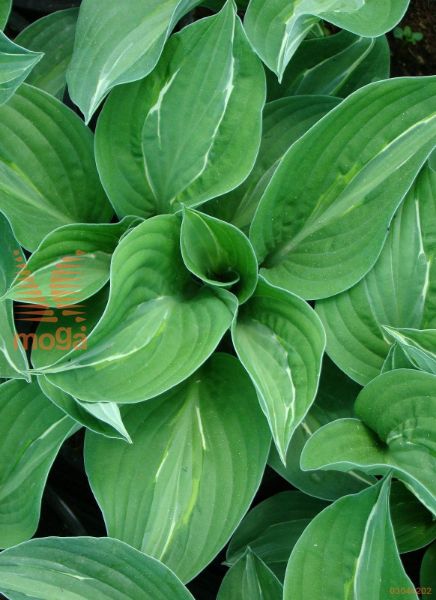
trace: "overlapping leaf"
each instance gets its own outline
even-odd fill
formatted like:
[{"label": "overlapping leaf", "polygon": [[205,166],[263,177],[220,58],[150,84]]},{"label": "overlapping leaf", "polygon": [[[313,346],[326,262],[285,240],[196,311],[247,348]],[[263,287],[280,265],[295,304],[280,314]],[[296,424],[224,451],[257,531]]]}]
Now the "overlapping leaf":
[{"label": "overlapping leaf", "polygon": [[278,82],[276,76],[268,70],[268,98],[272,100],[286,96],[310,94],[324,94],[344,97],[365,85],[379,80],[388,78],[390,67],[390,57],[389,46],[385,37],[371,38],[359,37],[344,30],[336,34],[304,41],[294,55],[284,73],[282,83]]},{"label": "overlapping leaf", "polygon": [[[13,308],[13,304],[11,300],[2,300],[0,303],[0,377],[5,378],[26,378],[25,372],[27,369],[27,361],[24,350],[18,337],[14,321]],[[20,264],[24,264],[24,255],[20,247],[14,237],[7,219],[0,212],[0,295],[3,296],[4,292],[8,289],[15,277]]]},{"label": "overlapping leaf", "polygon": [[275,574],[283,582],[286,566],[292,549],[305,528],[316,515],[328,505],[324,502],[296,491],[285,491],[270,497],[253,508],[244,518],[232,538],[227,550],[226,558],[227,564],[234,565],[243,558],[247,549],[251,549]]},{"label": "overlapping leaf", "polygon": [[337,471],[302,471],[300,464],[300,457],[307,440],[321,427],[336,419],[354,416],[354,403],[360,387],[338,370],[326,356],[323,363],[319,388],[315,403],[313,404],[301,425],[297,428],[291,439],[286,457],[286,465],[283,464],[277,452],[273,447],[269,459],[269,465],[294,486],[306,493],[318,498],[329,500],[334,500],[345,495],[358,492],[376,481],[373,477],[353,469],[345,473]]},{"label": "overlapping leaf", "polygon": [[[327,335],[327,350],[332,359],[351,377],[363,385],[379,374],[394,340],[383,327],[388,326],[396,328],[420,328],[427,310],[426,305],[435,303],[436,272],[433,264],[436,246],[436,240],[428,240],[423,233],[424,221],[427,228],[436,226],[436,175],[426,166],[421,174],[394,219],[386,242],[378,261],[368,275],[351,289],[336,296],[317,303],[317,311],[323,321]],[[430,182],[430,186],[424,184]]]},{"label": "overlapping leaf", "polygon": [[[96,136],[96,154],[99,171],[106,190],[118,214],[122,215],[133,214],[146,217],[176,211],[181,205],[196,206],[233,189],[245,179],[253,167],[260,143],[261,115],[265,97],[265,79],[262,66],[250,47],[230,0],[218,15],[196,22],[171,38],[157,67],[150,76],[140,82],[115,90],[105,106],[98,124]],[[127,116],[120,122],[121,113]]]},{"label": "overlapping leaf", "polygon": [[254,168],[246,180],[234,190],[223,196],[209,202],[203,208],[214,216],[227,220],[247,232],[260,199],[279,163],[290,146],[324,115],[338,104],[338,99],[321,96],[288,97],[266,104],[263,112],[262,141]]},{"label": "overlapping leaf", "polygon": [[115,539],[83,537],[69,538],[61,538],[51,537],[27,542],[3,552],[0,558],[0,590],[7,595],[10,600],[20,600],[31,597],[35,600],[74,600],[78,598],[92,598],[96,600],[139,600],[193,600],[192,596],[174,574],[160,562],[135,550],[124,543]]},{"label": "overlapping leaf", "polygon": [[118,0],[106,0],[103,8],[99,0],[83,0],[80,9],[76,39],[72,61],[67,76],[70,94],[85,116],[88,122],[98,106],[111,89],[120,84],[132,82],[142,79],[152,71],[158,61],[167,38],[179,19],[199,2],[198,0],[124,0],[122,12]]},{"label": "overlapping leaf", "polygon": [[[389,513],[389,479],[355,495],[347,496],[338,500],[313,519],[295,546],[288,564],[284,589],[284,600],[290,600],[306,596],[316,600],[324,600],[329,597],[338,600],[387,600],[391,587],[413,589],[413,585],[404,570],[399,557]],[[417,600],[417,595],[410,591],[410,597]]]},{"label": "overlapping leaf", "polygon": [[41,60],[43,54],[39,52],[33,52],[11,41],[0,31],[0,105],[4,104],[14,94],[16,90],[23,82],[37,63]]},{"label": "overlapping leaf", "polygon": [[382,248],[390,221],[436,142],[436,117],[434,113],[434,99],[436,91],[436,77],[423,78],[404,78],[378,82],[364,87],[344,100],[292,146],[281,162],[263,196],[253,222],[250,236],[263,267],[261,272],[272,283],[310,299],[329,297],[351,287],[365,275],[374,264]]},{"label": "overlapping leaf", "polygon": [[358,396],[355,408],[357,416],[361,419],[340,419],[321,428],[309,440],[302,453],[301,464],[303,469],[326,469],[347,470],[357,468],[375,474],[383,474],[391,469],[432,513],[436,515],[436,471],[435,438],[436,376],[428,373],[404,369],[400,369],[382,374],[369,383]]},{"label": "overlapping leaf", "polygon": [[299,297],[260,280],[255,294],[247,304],[240,308],[237,320],[232,328],[232,336],[237,355],[249,374],[256,388],[262,409],[268,420],[275,444],[283,462],[285,462],[286,453],[291,437],[306,415],[315,397],[320,374],[322,357],[325,346],[325,336],[322,326],[311,307]]},{"label": "overlapping leaf", "polygon": [[85,348],[79,346],[52,366],[41,370],[51,382],[80,400],[94,402],[107,401],[121,403],[140,402],[158,395],[187,378],[211,355],[231,323],[237,306],[236,298],[226,290],[197,285],[183,264],[179,247],[180,225],[178,216],[162,215],[145,221],[126,236],[114,252],[111,267],[111,289],[108,304],[102,317],[87,339]]},{"label": "overlapping leaf", "polygon": [[7,547],[21,542],[31,537],[34,533],[38,524],[42,492],[44,488],[48,473],[62,443],[75,429],[75,423],[55,406],[44,396],[36,383],[28,383],[16,380],[0,384],[0,452],[2,459],[0,466],[0,547]]},{"label": "overlapping leaf", "polygon": [[21,302],[35,304],[40,306],[57,307],[76,304],[97,293],[108,282],[111,257],[121,237],[140,219],[126,218],[115,224],[75,224],[67,225],[55,230],[46,236],[14,280],[4,297]]},{"label": "overlapping leaf", "polygon": [[217,596],[217,600],[282,600],[283,594],[283,589],[281,584],[274,574],[263,561],[252,552],[249,549],[227,573],[223,580]]},{"label": "overlapping leaf", "polygon": [[217,354],[187,381],[153,401],[128,407],[123,412],[124,421],[133,441],[131,447],[121,441],[108,439],[88,433],[85,451],[86,468],[92,489],[103,512],[109,535],[116,537],[164,562],[186,582],[206,566],[225,544],[248,508],[261,480],[270,444],[270,437],[252,385],[235,358],[227,355]]},{"label": "overlapping leaf", "polygon": [[415,368],[430,372],[436,375],[436,330],[432,329],[427,330],[405,329],[396,329],[389,327],[384,327],[386,333],[398,344],[405,355]]},{"label": "overlapping leaf", "polygon": [[62,99],[66,85],[66,71],[72,56],[78,13],[78,8],[73,8],[55,12],[32,23],[15,38],[15,42],[31,50],[45,53],[43,58],[27,78],[27,83],[44,90],[56,97]]},{"label": "overlapping leaf", "polygon": [[242,232],[234,226],[215,218],[187,208],[184,213],[181,231],[181,250],[183,259],[186,266],[192,273],[206,283],[231,290],[238,298],[241,303],[245,302],[254,292],[257,283],[258,273],[258,268],[256,256],[250,242]]},{"label": "overlapping leaf", "polygon": [[0,0],[0,29],[2,30],[6,24],[6,23],[8,19],[11,8],[12,2],[12,0]]},{"label": "overlapping leaf", "polygon": [[43,91],[23,84],[6,105],[0,107],[0,210],[7,215],[18,241],[27,249],[34,250],[46,235],[62,225],[80,222],[105,222],[110,220],[112,211],[105,197],[98,178],[93,155],[93,139],[90,131],[73,112]]},{"label": "overlapping leaf", "polygon": [[322,2],[311,0],[271,0],[267,2],[263,0],[251,0],[246,15],[245,24],[249,38],[256,51],[268,67],[281,79],[288,63],[309,31],[317,22],[319,18],[358,35],[368,37],[377,37],[392,29],[401,19],[407,8],[410,0],[326,0]]}]

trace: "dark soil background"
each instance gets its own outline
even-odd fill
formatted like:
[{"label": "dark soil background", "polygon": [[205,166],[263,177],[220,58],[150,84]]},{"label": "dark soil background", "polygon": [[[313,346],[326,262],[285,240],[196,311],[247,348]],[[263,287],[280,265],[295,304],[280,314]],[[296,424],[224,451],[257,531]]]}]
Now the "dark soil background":
[{"label": "dark soil background", "polygon": [[[36,537],[53,535],[68,536],[86,535],[99,536],[105,535],[103,519],[89,488],[83,465],[83,432],[79,432],[65,443],[51,471],[43,498],[40,525]],[[402,28],[409,26],[413,32],[423,33],[423,39],[415,44],[395,38],[392,33],[388,34],[392,57],[392,76],[411,76],[432,75],[436,73],[436,0],[411,0],[410,8],[400,24]],[[79,5],[81,0],[15,0],[12,14],[6,32],[12,38],[30,23],[44,15],[54,11]],[[216,594],[226,569],[222,564],[225,552],[222,552],[205,571],[188,586],[197,600],[212,600],[216,598]],[[291,488],[289,484],[277,475],[268,467],[263,482],[255,500],[255,504],[276,493]],[[423,552],[414,552],[402,556],[409,575],[418,587],[419,584],[419,568]],[[197,9],[197,16],[210,14],[203,9]]]}]

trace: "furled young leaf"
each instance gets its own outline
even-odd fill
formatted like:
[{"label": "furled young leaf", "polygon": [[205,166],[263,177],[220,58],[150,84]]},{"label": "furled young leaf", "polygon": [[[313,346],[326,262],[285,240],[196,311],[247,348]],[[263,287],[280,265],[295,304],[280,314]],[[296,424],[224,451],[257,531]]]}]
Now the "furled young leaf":
[{"label": "furled young leaf", "polygon": [[384,373],[392,370],[404,368],[409,369],[415,368],[414,367],[407,357],[399,344],[394,343],[390,348],[387,356],[382,366],[381,373]]},{"label": "furled young leaf", "polygon": [[[13,309],[13,304],[11,300],[2,300],[0,303],[0,378],[26,378],[25,372],[28,367],[26,356],[23,348],[18,338],[14,322]],[[15,277],[20,264],[24,264],[24,254],[15,239],[7,219],[0,212],[0,295],[1,297],[11,284]]]},{"label": "furled young leaf", "polygon": [[374,264],[382,248],[391,219],[430,152],[436,140],[436,118],[434,114],[434,97],[436,93],[436,77],[421,78],[402,78],[379,82],[364,87],[347,98],[327,115],[292,146],[281,162],[262,198],[251,228],[251,238],[260,261],[263,265],[262,274],[272,283],[310,299],[329,297],[349,288],[364,276]]},{"label": "furled young leaf", "polygon": [[23,82],[36,64],[41,60],[43,54],[39,52],[33,52],[11,41],[0,31],[0,105],[5,104]]},{"label": "furled young leaf", "polygon": [[390,57],[389,46],[385,37],[371,38],[359,37],[344,30],[334,35],[306,40],[300,46],[291,60],[283,76],[282,83],[278,82],[276,76],[268,70],[268,98],[272,100],[293,95],[315,94],[340,96],[344,97],[365,85],[389,77],[390,63]]},{"label": "furled young leaf", "polygon": [[436,539],[436,521],[433,516],[402,483],[395,481],[392,484],[390,499],[390,510],[396,539],[398,548],[401,553],[412,552],[424,547]]},{"label": "furled young leaf", "polygon": [[[261,63],[251,49],[231,1],[229,0],[219,14],[197,22],[171,37],[157,67],[150,76],[140,82],[114,90],[99,119],[96,136],[96,152],[98,167],[105,189],[119,215],[135,214],[146,217],[179,209],[181,205],[194,206],[225,193],[239,185],[251,171],[257,155],[261,134],[261,114],[265,98],[265,78]],[[120,114],[126,116],[120,122]]]},{"label": "furled young leaf", "polygon": [[8,19],[11,8],[12,2],[12,0],[0,0],[0,29],[2,30],[6,24],[6,23]]},{"label": "furled young leaf", "polygon": [[232,322],[237,305],[236,298],[226,290],[198,285],[184,266],[180,253],[180,224],[177,216],[163,215],[145,221],[125,237],[114,252],[111,267],[111,289],[108,305],[101,319],[86,340],[86,349],[78,348],[67,354],[55,365],[42,370],[51,382],[80,400],[94,402],[107,401],[121,403],[141,402],[166,391],[192,374],[211,354]]},{"label": "furled young leaf", "polygon": [[322,2],[311,0],[251,0],[246,14],[245,25],[249,39],[256,51],[268,67],[281,79],[288,63],[309,31],[320,18],[355,34],[366,37],[377,37],[389,31],[400,21],[408,6],[410,0],[326,0]]},{"label": "furled young leaf", "polygon": [[39,19],[31,24],[16,37],[15,42],[31,50],[44,53],[44,57],[34,69],[27,79],[27,83],[44,90],[56,97],[62,99],[66,85],[66,71],[72,56],[78,13],[78,8],[72,8],[55,12]]},{"label": "furled young leaf", "polygon": [[300,459],[302,451],[307,441],[314,432],[324,425],[336,419],[354,416],[354,403],[360,387],[347,377],[325,356],[323,363],[319,388],[316,399],[302,423],[296,430],[292,437],[286,457],[286,467],[273,447],[269,459],[269,465],[280,475],[295,487],[312,496],[327,500],[334,500],[345,495],[358,492],[376,481],[373,477],[356,470],[345,473],[337,471],[303,471],[300,466]]},{"label": "furled young leaf", "polygon": [[434,447],[435,433],[436,387],[436,376],[428,373],[405,369],[401,369],[382,374],[374,379],[362,390],[357,399],[355,407],[357,416],[361,419],[341,419],[324,426],[311,437],[304,448],[301,459],[302,469],[324,469],[347,470],[357,468],[373,474],[383,474],[390,470],[405,484],[432,513],[436,515],[436,460]]},{"label": "furled young leaf", "polygon": [[[313,600],[323,600],[330,598],[337,600],[386,600],[390,594],[390,588],[395,587],[413,589],[413,585],[404,570],[399,557],[389,513],[389,478],[355,495],[347,496],[338,500],[314,518],[298,541],[293,551],[287,567],[284,591],[284,600],[307,597]],[[418,600],[417,594],[411,592],[409,597]]]},{"label": "furled young leaf", "polygon": [[181,253],[186,267],[196,276],[209,285],[228,288],[236,295],[241,303],[245,302],[255,291],[258,275],[258,268],[256,256],[250,242],[242,232],[234,226],[213,217],[201,213],[192,209],[184,209],[181,233]]},{"label": "furled young leaf", "polygon": [[261,559],[249,549],[227,573],[223,580],[217,596],[217,600],[282,600],[283,596],[283,590],[282,585],[275,575]]},{"label": "furled young leaf", "polygon": [[120,238],[141,219],[125,217],[121,222],[112,224],[75,224],[67,225],[53,231],[46,236],[14,280],[5,297],[17,301],[51,307],[59,307],[77,304],[96,293],[108,282],[111,258]]},{"label": "furled young leaf", "polygon": [[160,562],[135,550],[124,543],[115,539],[86,537],[64,538],[53,537],[32,540],[3,552],[0,557],[0,590],[7,595],[10,600],[22,600],[27,597],[36,600],[77,600],[78,598],[98,600],[177,600],[193,600],[192,596],[174,574]]},{"label": "furled young leaf", "polygon": [[183,581],[188,581],[207,565],[225,544],[248,508],[261,480],[270,444],[270,437],[252,385],[235,358],[221,354],[217,354],[188,380],[155,400],[128,407],[122,412],[124,421],[133,441],[131,446],[119,440],[110,440],[88,432],[85,450],[86,467],[91,486],[104,515],[108,533],[161,560],[177,573]]},{"label": "furled young leaf", "polygon": [[72,396],[64,392],[51,383],[43,376],[38,376],[38,382],[40,387],[45,396],[51,400],[55,405],[78,423],[96,433],[98,433],[110,438],[124,439],[128,442],[132,442],[123,422],[119,408],[117,404],[108,402],[92,403],[81,402]]},{"label": "furled young leaf", "polygon": [[266,104],[263,113],[262,140],[255,166],[246,180],[234,190],[225,195],[208,202],[204,207],[208,213],[231,222],[238,227],[247,231],[253,218],[260,199],[279,163],[290,146],[324,115],[339,103],[339,99],[323,96],[306,96],[285,98]]},{"label": "furled young leaf", "polygon": [[420,580],[421,586],[425,588],[425,595],[431,597],[436,589],[436,578],[435,574],[436,554],[436,541],[428,549],[425,554],[422,562],[420,576]]},{"label": "furled young leaf", "polygon": [[315,397],[321,369],[322,358],[325,347],[325,335],[321,324],[312,308],[300,298],[284,290],[272,286],[263,280],[260,280],[255,294],[249,302],[241,308],[232,329],[233,342],[238,356],[255,385],[261,407],[268,420],[274,441],[282,461],[285,463],[287,450],[291,437],[306,415]]},{"label": "furled young leaf", "polygon": [[75,423],[55,406],[44,396],[36,383],[28,383],[16,380],[0,384],[0,454],[2,458],[0,465],[0,547],[7,547],[21,542],[31,537],[35,532],[39,518],[41,499],[48,473],[62,443],[74,431]]},{"label": "furled young leaf", "polygon": [[391,327],[384,327],[385,332],[391,338],[400,346],[406,357],[412,364],[415,368],[436,374],[436,329],[423,330],[411,329],[395,329]]},{"label": "furled young leaf", "polygon": [[79,222],[105,222],[110,220],[112,211],[105,197],[98,178],[93,155],[93,139],[90,131],[73,112],[45,92],[23,84],[6,105],[0,107],[0,210],[4,212],[10,221],[18,241],[29,250],[34,250],[46,235],[62,225]]},{"label": "furled young leaf", "polygon": [[73,56],[67,75],[68,86],[71,97],[81,110],[88,122],[103,99],[114,86],[142,79],[152,71],[159,59],[168,36],[179,19],[199,2],[199,0],[124,0],[121,12],[118,0],[106,0],[103,6],[99,0],[85,0],[81,3]]},{"label": "furled young leaf", "polygon": [[[425,167],[395,217],[382,252],[373,269],[354,287],[336,296],[318,302],[316,309],[322,320],[327,332],[327,351],[338,366],[359,383],[364,384],[379,374],[386,359],[393,340],[382,326],[391,326],[397,328],[420,328],[426,305],[436,283],[429,284],[433,257],[436,246],[425,245],[421,226],[434,200],[421,185],[421,177],[428,177],[428,167]],[[436,224],[436,211],[433,218]]]},{"label": "furled young leaf", "polygon": [[326,502],[305,495],[298,491],[285,491],[270,497],[254,507],[244,518],[232,538],[227,550],[226,558],[227,564],[233,565],[243,558],[247,549],[251,549],[275,574],[283,582],[286,567],[291,551],[299,537],[310,522],[317,514],[327,506]]}]

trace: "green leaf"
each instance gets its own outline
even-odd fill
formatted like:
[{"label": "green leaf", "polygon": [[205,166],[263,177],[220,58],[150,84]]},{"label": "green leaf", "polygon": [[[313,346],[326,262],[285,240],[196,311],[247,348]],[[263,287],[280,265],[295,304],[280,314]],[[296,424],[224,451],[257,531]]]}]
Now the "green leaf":
[{"label": "green leaf", "polygon": [[213,286],[218,286],[231,290],[238,298],[241,303],[245,302],[254,292],[256,288],[258,275],[258,267],[255,253],[247,237],[237,227],[191,209],[184,209],[181,232],[181,252],[186,267],[196,276],[204,282]]},{"label": "green leaf", "polygon": [[[26,355],[18,337],[14,321],[13,308],[13,304],[11,300],[0,301],[0,378],[26,378],[25,372],[27,371],[28,365]],[[1,297],[11,284],[14,279],[19,268],[20,264],[24,264],[25,259],[22,250],[15,239],[9,223],[5,217],[0,212],[0,295]]]},{"label": "green leaf", "polygon": [[322,96],[306,96],[286,98],[266,104],[263,113],[262,140],[255,166],[246,180],[234,190],[225,195],[210,201],[203,207],[208,213],[231,222],[239,228],[248,231],[261,197],[267,186],[279,163],[290,146],[324,115],[338,104],[338,99]]},{"label": "green leaf", "polygon": [[[38,524],[42,494],[49,471],[62,443],[75,429],[75,423],[61,411],[56,408],[41,392],[37,384],[15,380],[0,384],[0,454],[2,458],[0,466],[0,547],[4,548],[21,542],[29,538],[34,534]],[[0,577],[3,584],[4,579]]]},{"label": "green leaf", "polygon": [[[180,224],[177,216],[163,215],[148,220],[137,227],[122,240],[113,255],[111,267],[111,290],[108,304],[102,317],[87,339],[85,348],[77,347],[55,364],[40,371],[53,383],[68,393],[83,401],[129,403],[145,401],[165,391],[187,378],[211,355],[233,320],[237,305],[236,298],[228,291],[198,285],[184,266],[180,253]],[[134,377],[125,378],[125,373],[133,373]]]},{"label": "green leaf", "polygon": [[433,543],[428,549],[425,554],[421,565],[420,580],[421,586],[425,588],[425,595],[432,596],[436,588],[436,582],[435,571],[434,567],[436,562],[436,543]]},{"label": "green leaf", "polygon": [[[178,210],[182,205],[195,206],[234,189],[249,175],[257,156],[261,135],[261,115],[265,98],[265,78],[261,63],[251,49],[230,0],[219,14],[196,22],[171,38],[157,67],[150,76],[140,82],[119,88],[112,93],[99,119],[96,136],[96,154],[99,171],[106,191],[119,215],[133,214],[146,217]],[[120,114],[126,115],[120,123]]]},{"label": "green leaf", "polygon": [[12,4],[12,0],[0,0],[0,28],[2,31],[7,22],[10,12]]},{"label": "green leaf", "polygon": [[112,88],[121,84],[141,80],[153,70],[162,52],[165,42],[179,19],[199,2],[199,0],[124,0],[122,12],[118,0],[106,0],[103,8],[99,0],[85,0],[81,3],[73,56],[67,75],[68,86],[71,97],[81,110],[88,122],[99,105]]},{"label": "green leaf", "polygon": [[[284,590],[284,600],[307,597],[313,600],[324,600],[329,597],[338,600],[387,600],[392,587],[413,589],[413,585],[404,570],[397,551],[393,529],[389,513],[389,479],[385,480],[355,495],[347,496],[338,500],[314,518],[296,544],[289,561],[286,574]],[[418,600],[417,594],[411,592],[410,597]]]},{"label": "green leaf", "polygon": [[193,600],[192,596],[173,573],[158,561],[141,553],[122,542],[114,539],[85,537],[65,538],[52,537],[43,539],[35,539],[2,552],[0,558],[0,589],[12,600],[31,598],[35,600],[75,600],[79,598],[99,600],[139,600]]},{"label": "green leaf", "polygon": [[283,596],[283,589],[281,583],[274,574],[257,555],[248,550],[242,558],[228,571],[223,580],[217,596],[217,600],[282,600]]},{"label": "green leaf", "polygon": [[33,52],[11,41],[0,31],[0,105],[5,104],[23,82],[36,64],[41,60],[43,54],[39,52]]},{"label": "green leaf", "polygon": [[336,419],[354,416],[354,402],[360,387],[347,377],[325,356],[322,368],[320,383],[316,399],[302,423],[296,430],[292,437],[286,457],[286,467],[282,462],[277,452],[273,447],[269,459],[269,464],[274,470],[291,484],[305,493],[315,497],[327,500],[334,500],[345,495],[358,492],[375,482],[375,478],[353,469],[345,473],[337,471],[303,471],[300,466],[300,457],[307,440],[322,426]]},{"label": "green leaf", "polygon": [[18,241],[28,250],[34,250],[46,235],[60,226],[78,222],[105,222],[111,220],[112,210],[105,198],[98,177],[93,155],[93,138],[91,132],[75,114],[57,100],[40,90],[23,84],[6,105],[0,106],[0,210],[4,212],[10,221]]},{"label": "green leaf", "polygon": [[288,63],[309,31],[320,18],[341,28],[361,36],[373,38],[388,32],[402,19],[410,0],[327,0],[323,2],[308,0],[251,0],[245,18],[245,25],[249,39],[256,51],[268,67],[281,79]]},{"label": "green leaf", "polygon": [[421,327],[424,329],[436,329],[436,169],[432,166],[431,155],[429,161],[420,175],[416,185],[416,192],[420,202],[421,216],[421,222],[424,251],[429,260],[429,275],[424,312],[423,321]]},{"label": "green leaf", "polygon": [[235,358],[221,354],[217,354],[188,380],[152,402],[126,407],[122,415],[133,441],[132,445],[87,433],[85,452],[86,469],[92,489],[102,510],[109,535],[120,539],[164,562],[184,581],[190,580],[209,563],[225,544],[247,510],[260,483],[269,449],[270,437],[252,385]]},{"label": "green leaf", "polygon": [[432,542],[436,537],[436,521],[433,516],[416,498],[402,483],[395,481],[392,484],[390,499],[390,510],[398,548],[401,553],[416,551]]},{"label": "green leaf", "polygon": [[268,98],[272,100],[286,96],[310,94],[331,95],[344,97],[365,85],[389,77],[390,65],[390,57],[389,46],[385,37],[371,38],[359,37],[344,30],[336,34],[304,41],[294,55],[284,73],[282,83],[278,82],[276,76],[267,70],[268,92]]},{"label": "green leaf", "polygon": [[283,582],[287,562],[294,546],[301,534],[314,517],[328,505],[323,501],[305,495],[298,491],[285,491],[270,497],[254,507],[244,518],[232,538],[227,550],[226,559],[227,564],[234,565],[241,559],[243,559],[247,549],[251,549],[275,574]]},{"label": "green leaf", "polygon": [[109,281],[109,276],[111,257],[121,237],[140,220],[135,218],[125,218],[120,223],[108,224],[75,224],[67,225],[53,231],[46,236],[14,280],[4,297],[21,302],[51,307],[59,307],[77,304],[98,292]]},{"label": "green leaf", "polygon": [[260,279],[255,295],[248,303],[240,308],[237,320],[232,327],[232,337],[237,355],[249,374],[256,388],[262,410],[267,418],[281,460],[285,463],[287,450],[291,437],[306,415],[316,395],[325,345],[325,335],[321,324],[312,308],[300,298],[284,290],[272,286]]},{"label": "green leaf", "polygon": [[31,50],[44,53],[44,57],[34,69],[27,79],[27,83],[44,90],[56,97],[62,99],[66,86],[66,71],[72,57],[78,13],[78,8],[72,8],[55,12],[43,17],[32,23],[16,37],[15,42]]},{"label": "green leaf", "polygon": [[52,401],[55,405],[78,423],[94,432],[110,438],[123,439],[131,444],[131,439],[123,423],[119,408],[117,404],[108,402],[92,403],[81,402],[72,396],[64,392],[52,384],[43,376],[38,376],[38,383],[45,396]]},{"label": "green leaf", "polygon": [[397,329],[385,326],[384,329],[388,335],[399,345],[407,358],[415,368],[422,370],[427,371],[436,375],[436,329],[431,329],[425,330],[409,329],[405,328]]},{"label": "green leaf", "polygon": [[436,117],[433,113],[432,103],[436,90],[436,77],[421,78],[402,78],[374,83],[355,92],[322,119],[291,147],[281,162],[263,196],[253,222],[250,236],[263,268],[261,272],[270,282],[307,298],[314,299],[328,297],[348,289],[364,276],[374,264],[383,246],[390,221],[432,149],[436,139]]},{"label": "green leaf", "polygon": [[397,369],[405,368],[410,369],[414,368],[411,362],[409,361],[400,345],[395,342],[390,348],[387,356],[382,366],[381,373]]},{"label": "green leaf", "polygon": [[395,216],[381,254],[372,270],[354,287],[336,296],[318,302],[316,309],[325,327],[327,335],[327,351],[336,364],[352,378],[361,384],[365,384],[379,374],[392,344],[392,338],[387,333],[384,326],[412,328],[420,328],[430,288],[429,281],[432,256],[424,245],[421,222],[425,219],[423,209],[432,199],[422,192],[421,177],[426,175],[427,166]]},{"label": "green leaf", "polygon": [[383,474],[390,470],[405,484],[432,513],[436,515],[436,460],[434,444],[435,437],[436,375],[405,369],[400,369],[385,373],[375,378],[362,390],[357,399],[355,407],[357,416],[361,419],[340,419],[321,428],[309,439],[302,453],[301,466],[306,470],[323,468],[347,471],[351,468],[357,468],[373,474]]}]

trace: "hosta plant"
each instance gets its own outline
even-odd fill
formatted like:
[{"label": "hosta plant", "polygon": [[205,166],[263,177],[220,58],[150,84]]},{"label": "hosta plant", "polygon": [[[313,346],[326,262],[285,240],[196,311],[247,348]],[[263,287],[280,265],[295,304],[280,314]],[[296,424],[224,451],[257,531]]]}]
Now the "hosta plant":
[{"label": "hosta plant", "polygon": [[[83,0],[65,9],[47,1],[45,14],[14,37],[12,26],[0,34],[0,540],[0,592],[11,600],[33,599],[226,600],[383,600],[400,595],[415,598],[436,594],[436,164],[436,77],[389,78],[389,48],[385,34],[397,26],[408,7],[408,0],[164,0]],[[0,26],[19,22],[21,2],[0,1]],[[69,497],[52,481],[61,460],[64,478],[81,482]],[[422,561],[421,581],[404,556],[412,551]],[[27,8],[44,12],[44,1],[29,0]],[[52,526],[50,512],[56,512],[62,525]]]}]

